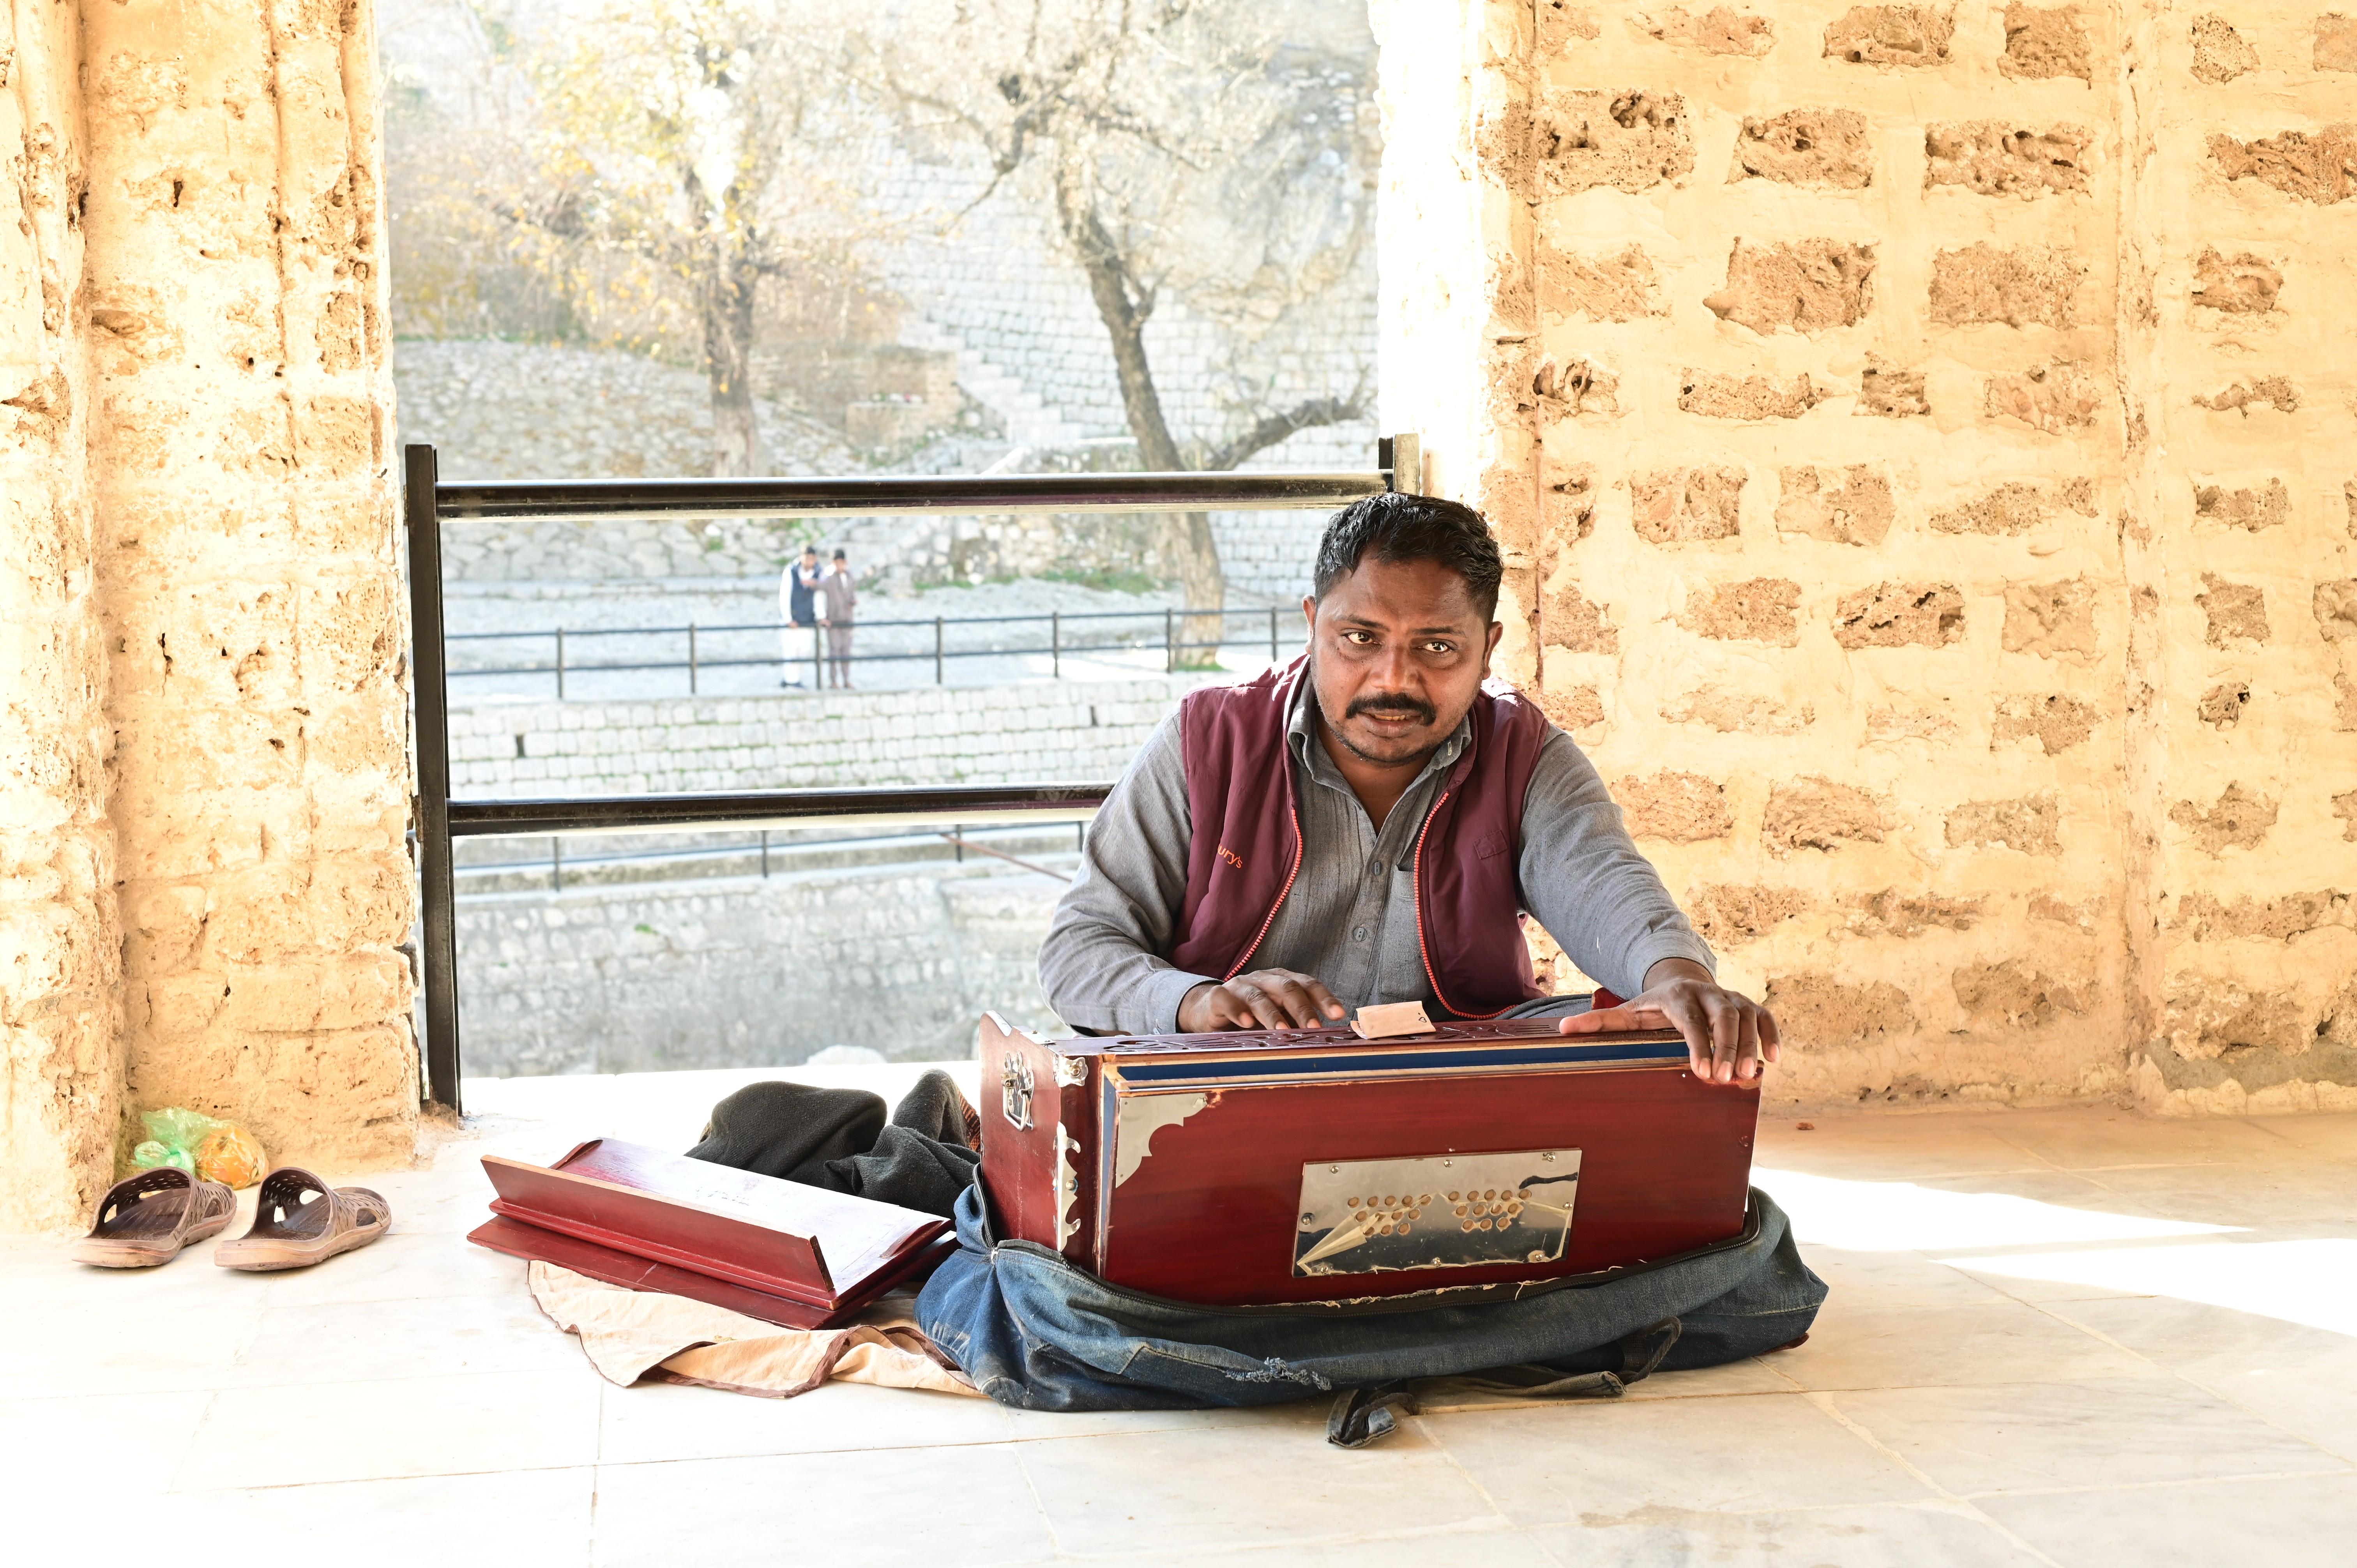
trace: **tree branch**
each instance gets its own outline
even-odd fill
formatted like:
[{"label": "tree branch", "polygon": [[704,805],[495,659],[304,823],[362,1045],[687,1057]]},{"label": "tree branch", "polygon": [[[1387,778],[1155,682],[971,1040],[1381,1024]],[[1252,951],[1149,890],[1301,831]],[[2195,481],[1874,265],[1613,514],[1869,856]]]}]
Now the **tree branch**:
[{"label": "tree branch", "polygon": [[492,199],[483,203],[490,211],[507,222],[597,251],[619,252],[664,265],[680,265],[687,254],[685,249],[646,231],[639,231],[584,219],[571,193],[567,193],[538,208],[520,202]]},{"label": "tree branch", "polygon": [[1209,453],[1201,467],[1208,471],[1231,470],[1256,453],[1278,444],[1303,429],[1347,423],[1365,417],[1368,412],[1363,383],[1346,395],[1308,400],[1284,411],[1265,415],[1243,434]]}]

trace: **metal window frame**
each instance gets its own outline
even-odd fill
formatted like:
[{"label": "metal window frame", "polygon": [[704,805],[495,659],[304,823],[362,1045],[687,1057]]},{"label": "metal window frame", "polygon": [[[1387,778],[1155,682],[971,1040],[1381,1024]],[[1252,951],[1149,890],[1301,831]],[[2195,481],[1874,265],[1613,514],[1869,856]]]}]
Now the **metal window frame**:
[{"label": "metal window frame", "polygon": [[827,826],[1087,822],[1111,790],[1109,782],[817,789],[534,800],[463,800],[451,797],[441,534],[444,521],[607,521],[662,517],[1161,512],[1336,508],[1386,491],[1421,489],[1419,438],[1405,434],[1381,439],[1374,470],[1346,472],[1048,474],[834,478],[440,482],[435,446],[404,446],[404,504],[411,607],[416,857],[420,886],[425,1101],[461,1112],[453,842],[456,837]]}]

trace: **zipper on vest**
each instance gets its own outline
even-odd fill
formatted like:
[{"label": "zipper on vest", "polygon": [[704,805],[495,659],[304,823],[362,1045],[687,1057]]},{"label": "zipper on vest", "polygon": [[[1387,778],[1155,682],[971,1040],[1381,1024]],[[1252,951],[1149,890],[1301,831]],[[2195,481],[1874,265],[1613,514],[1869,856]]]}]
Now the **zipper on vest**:
[{"label": "zipper on vest", "polygon": [[[1290,809],[1290,819],[1296,837],[1296,853],[1286,880],[1254,940],[1235,963],[1222,978],[1222,983],[1242,972],[1263,942],[1297,875],[1303,860],[1304,842],[1298,823],[1297,804]],[[1287,767],[1292,765],[1288,757]]]},{"label": "zipper on vest", "polygon": [[1447,998],[1431,961],[1426,937],[1421,866],[1421,853],[1431,823],[1451,793],[1445,788],[1433,803],[1418,833],[1414,853],[1412,882],[1419,953],[1436,997],[1445,1010],[1461,1019],[1477,1020],[1495,1018],[1511,1010],[1514,1004],[1488,1015],[1471,1015],[1461,1012]]}]

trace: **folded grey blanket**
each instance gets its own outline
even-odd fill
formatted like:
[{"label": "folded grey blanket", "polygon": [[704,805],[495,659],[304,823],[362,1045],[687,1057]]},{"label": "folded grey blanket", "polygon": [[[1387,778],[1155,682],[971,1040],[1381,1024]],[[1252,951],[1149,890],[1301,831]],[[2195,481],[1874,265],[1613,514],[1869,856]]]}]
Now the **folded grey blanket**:
[{"label": "folded grey blanket", "polygon": [[980,1155],[969,1144],[969,1109],[947,1073],[929,1071],[894,1110],[888,1125],[884,1100],[869,1091],[774,1081],[749,1085],[717,1102],[701,1141],[686,1153],[692,1158],[871,1198],[947,1218],[952,1215],[958,1195],[972,1184]]}]

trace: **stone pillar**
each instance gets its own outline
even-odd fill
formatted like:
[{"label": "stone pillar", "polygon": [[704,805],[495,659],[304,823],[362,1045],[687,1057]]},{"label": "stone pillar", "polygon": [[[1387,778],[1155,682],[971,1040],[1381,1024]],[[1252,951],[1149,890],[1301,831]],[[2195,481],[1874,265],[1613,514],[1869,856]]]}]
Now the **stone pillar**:
[{"label": "stone pillar", "polygon": [[82,332],[83,236],[78,210],[84,165],[74,15],[68,7],[16,0],[0,8],[0,1148],[7,1152],[0,1186],[0,1231],[49,1227],[85,1212],[109,1178],[123,1102],[113,838],[108,825],[110,728],[102,707],[108,664],[95,603],[93,521],[84,451],[89,378]]},{"label": "stone pillar", "polygon": [[2254,95],[2226,91],[2216,21],[2144,5],[1770,5],[1634,15],[1566,0],[1377,0],[1385,99],[1383,426],[1423,431],[1435,487],[1487,510],[1510,560],[1503,666],[1586,746],[1734,983],[1767,996],[1801,1046],[1775,1091],[1810,1100],[2020,1100],[2127,1090],[2165,1110],[2336,1103],[2357,1093],[2351,887],[2356,886],[2357,582],[2349,561],[2350,332],[2324,304],[2352,281],[2348,128],[2332,123],[2357,52],[2332,19],[2266,22]]},{"label": "stone pillar", "polygon": [[2198,12],[2137,6],[2123,84],[2137,132],[2123,158],[2139,171],[2129,242],[2143,266],[2131,279],[2124,318],[2138,375],[2129,430],[2132,462],[2151,498],[2137,509],[2131,547],[2147,564],[2134,591],[2163,651],[2151,721],[2166,769],[2138,803],[2153,849],[2152,1018],[2136,1073],[2146,1103],[2185,1112],[2357,1108],[2357,23],[2319,4]]},{"label": "stone pillar", "polygon": [[406,820],[402,598],[393,531],[372,29],[366,7],[108,2],[83,13],[91,135],[87,283],[95,371],[91,462],[104,540],[100,592],[111,650],[130,1095],[140,1107],[169,1102],[247,1118],[273,1155],[378,1160],[407,1149],[416,1106],[408,962],[396,950],[413,916],[402,838]]},{"label": "stone pillar", "polygon": [[[414,1144],[416,1080],[404,937],[414,904],[403,839],[408,813],[403,602],[395,543],[371,15],[367,5],[94,3],[81,12],[17,3],[16,16],[44,18],[33,49],[18,40],[15,105],[48,104],[56,186],[65,220],[35,223],[38,249],[0,239],[10,391],[32,355],[43,438],[14,455],[34,484],[8,489],[12,575],[6,586],[50,628],[13,643],[8,712],[57,765],[8,782],[48,825],[29,837],[56,889],[43,894],[9,851],[11,929],[46,931],[56,953],[0,976],[0,1016],[11,1029],[8,1184],[18,1223],[58,1223],[81,1214],[136,1112],[174,1103],[246,1121],[273,1156],[347,1167],[405,1157]],[[45,284],[28,330],[19,254],[33,256]],[[78,176],[65,138],[76,108],[86,138]],[[20,1145],[16,1126],[56,1129]],[[26,1028],[54,1046],[16,1045]]]}]

